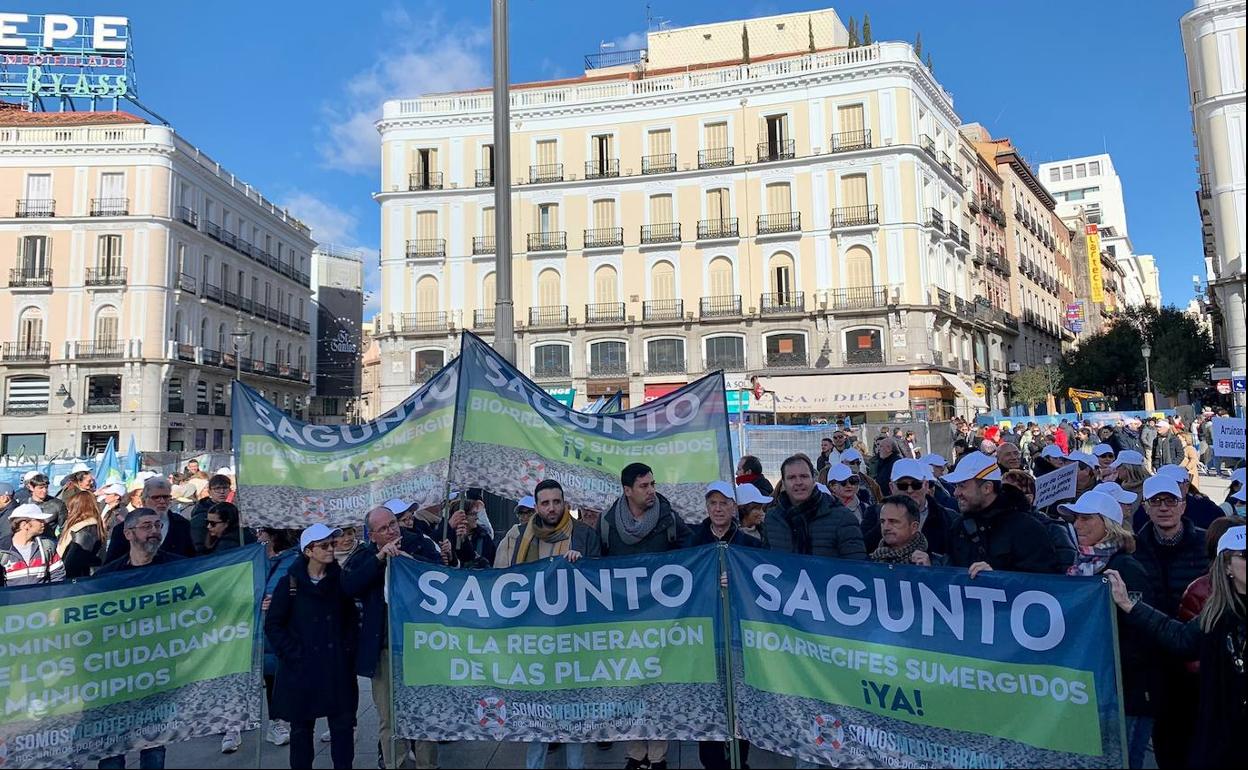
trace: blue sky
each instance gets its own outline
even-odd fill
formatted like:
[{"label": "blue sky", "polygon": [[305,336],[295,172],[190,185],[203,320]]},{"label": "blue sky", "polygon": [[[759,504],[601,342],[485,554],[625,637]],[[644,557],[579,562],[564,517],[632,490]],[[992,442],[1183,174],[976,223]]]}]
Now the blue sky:
[{"label": "blue sky", "polygon": [[[373,125],[384,99],[489,84],[489,1],[377,3],[273,2],[157,3],[146,0],[61,0],[12,8],[30,11],[130,16],[141,100],[207,153],[309,222],[320,240],[377,249],[379,210],[370,197],[378,185],[378,142]],[[1031,163],[1109,150],[1123,182],[1130,233],[1137,252],[1157,255],[1165,302],[1185,305],[1192,293],[1191,274],[1203,274],[1199,219],[1193,192],[1197,182],[1179,19],[1193,3],[1175,0],[1019,3],[978,1],[833,5],[843,19],[870,13],[875,39],[912,41],[920,30],[938,78],[953,95],[961,119],[983,123],[997,136],[1011,136]],[[567,0],[511,0],[512,78],[517,81],[580,75],[583,55],[609,40],[631,48],[644,39],[646,0],[584,3]],[[827,7],[797,2],[730,2],[706,0],[649,0],[650,14],[676,26]],[[375,289],[375,260],[367,286]]]}]

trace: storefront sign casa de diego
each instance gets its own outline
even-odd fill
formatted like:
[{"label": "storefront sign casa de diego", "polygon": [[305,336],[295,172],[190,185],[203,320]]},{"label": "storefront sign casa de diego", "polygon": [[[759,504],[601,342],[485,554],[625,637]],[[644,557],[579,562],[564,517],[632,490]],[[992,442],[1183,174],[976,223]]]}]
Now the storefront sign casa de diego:
[{"label": "storefront sign casa de diego", "polygon": [[132,90],[129,26],[128,18],[120,16],[75,16],[63,14],[35,14],[0,12],[0,65],[5,71],[3,81],[6,93],[18,89],[34,96],[82,97],[119,97],[127,95]]}]

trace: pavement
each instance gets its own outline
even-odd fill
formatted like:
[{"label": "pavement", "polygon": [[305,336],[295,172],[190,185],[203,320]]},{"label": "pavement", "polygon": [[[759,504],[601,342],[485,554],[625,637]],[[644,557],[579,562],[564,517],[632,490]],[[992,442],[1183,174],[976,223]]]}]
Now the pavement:
[{"label": "pavement", "polygon": [[[213,736],[178,743],[168,747],[167,768],[289,768],[288,747],[277,747],[262,741],[263,731],[244,732],[242,749],[232,755],[220,754],[220,737]],[[524,766],[525,745],[516,743],[458,742],[439,746],[439,765],[444,768],[515,768]],[[357,731],[355,768],[376,768],[378,724],[377,712],[372,703],[368,680],[361,679],[359,727]],[[624,746],[616,743],[608,750],[586,747],[586,765],[590,768],[621,768],[625,765]],[[669,768],[700,768],[696,742],[672,743],[669,752]],[[769,752],[752,749],[749,765],[754,768],[792,768],[794,760]],[[1226,496],[1229,485],[1228,479],[1202,475],[1198,481],[1201,490],[1219,504]],[[320,742],[318,737],[325,727],[324,720],[318,723],[315,768],[332,768],[329,756],[329,744]],[[548,767],[566,767],[562,749],[550,753],[547,761]],[[137,754],[131,754],[127,766],[138,767]],[[1154,766],[1150,753],[1148,766]]]}]

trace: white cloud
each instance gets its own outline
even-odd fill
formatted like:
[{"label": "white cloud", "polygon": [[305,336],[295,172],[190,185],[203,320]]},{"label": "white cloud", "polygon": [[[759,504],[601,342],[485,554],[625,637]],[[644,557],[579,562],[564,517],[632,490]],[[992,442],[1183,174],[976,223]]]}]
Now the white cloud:
[{"label": "white cloud", "polygon": [[647,47],[647,38],[645,33],[635,31],[624,36],[616,38],[612,41],[615,45],[615,50],[625,51],[642,49]]},{"label": "white cloud", "polygon": [[324,164],[328,167],[352,173],[374,173],[380,161],[380,139],[374,124],[381,115],[382,103],[388,99],[409,98],[431,93],[461,90],[488,85],[491,81],[489,60],[491,39],[489,28],[447,24],[434,7],[423,8],[420,18],[413,18],[402,6],[395,6],[382,13],[390,39],[380,41],[377,55],[372,64],[352,77],[342,88],[341,96],[324,107],[323,137],[318,149]]},{"label": "white cloud", "polygon": [[358,220],[354,214],[308,193],[297,193],[284,199],[280,205],[310,227],[313,239],[320,243],[347,246],[353,244]]}]

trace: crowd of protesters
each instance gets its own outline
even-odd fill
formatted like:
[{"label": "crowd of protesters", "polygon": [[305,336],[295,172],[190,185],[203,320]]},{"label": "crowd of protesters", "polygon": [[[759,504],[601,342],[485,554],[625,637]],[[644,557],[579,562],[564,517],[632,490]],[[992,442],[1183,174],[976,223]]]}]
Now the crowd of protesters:
[{"label": "crowd of protesters", "polygon": [[[544,479],[514,508],[514,523],[495,533],[480,490],[468,490],[424,507],[397,498],[361,513],[358,528],[309,527],[301,531],[244,528],[228,467],[211,476],[192,466],[170,477],[153,474],[97,489],[88,469],[76,470],[53,495],[47,476],[30,474],[19,491],[0,483],[0,581],[16,586],[71,580],[192,558],[259,541],[268,555],[264,610],[264,675],[269,711],[266,740],[289,747],[291,767],[311,767],[317,719],[325,719],[333,767],[354,767],[358,677],[368,678],[379,718],[378,767],[438,767],[437,742],[396,740],[390,731],[390,661],[384,576],[391,559],[408,558],[458,569],[504,568],[550,558],[578,559],[660,553],[714,543],[823,557],[967,570],[971,578],[993,570],[1106,578],[1117,606],[1129,767],[1141,767],[1150,742],[1159,768],[1204,767],[1230,763],[1228,728],[1248,716],[1244,666],[1244,469],[1234,469],[1227,498],[1212,501],[1199,490],[1200,474],[1209,470],[1183,425],[1131,419],[1119,425],[987,426],[955,425],[955,458],[922,452],[912,433],[883,429],[867,447],[847,430],[824,438],[818,456],[792,455],[769,475],[758,457],[741,457],[735,483],[715,482],[706,487],[704,511],[676,510],[644,463],[623,468],[618,499],[604,510],[576,509],[557,480]],[[1036,476],[1076,464],[1076,498],[1037,509]],[[544,767],[553,748],[570,768],[586,766],[585,745],[532,743],[527,746],[526,767]],[[628,741],[626,768],[667,768],[667,741]],[[705,768],[729,767],[730,745],[708,741],[698,747]],[[143,750],[142,767],[164,767],[164,747]],[[221,752],[237,752],[242,740],[237,728],[223,735]],[[124,767],[124,757],[101,760],[100,767]],[[750,746],[740,740],[735,750],[747,762]]]}]

